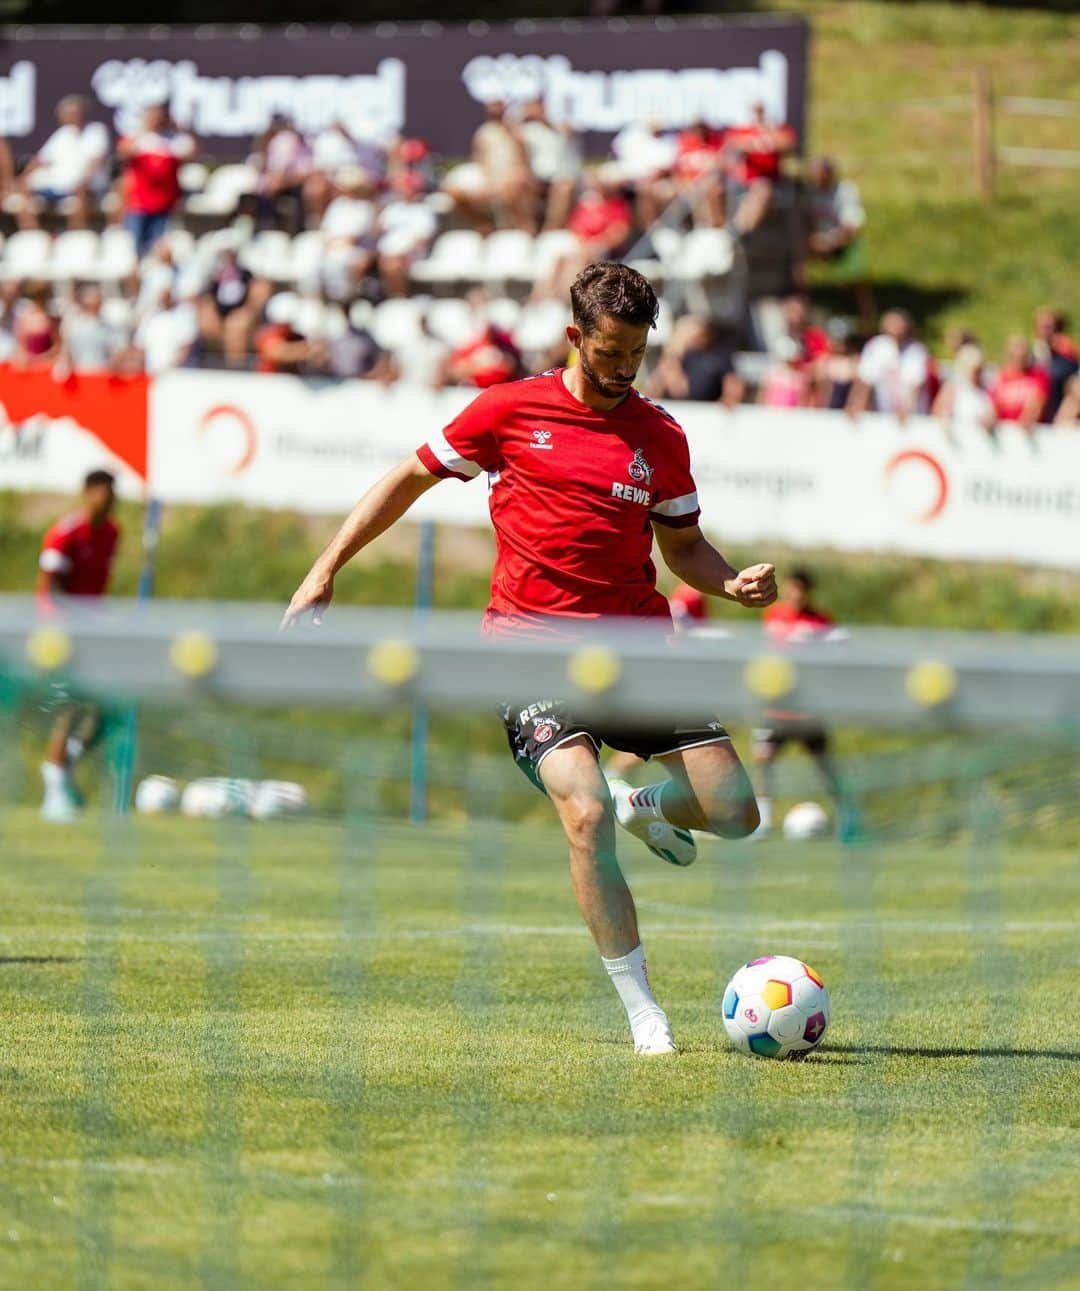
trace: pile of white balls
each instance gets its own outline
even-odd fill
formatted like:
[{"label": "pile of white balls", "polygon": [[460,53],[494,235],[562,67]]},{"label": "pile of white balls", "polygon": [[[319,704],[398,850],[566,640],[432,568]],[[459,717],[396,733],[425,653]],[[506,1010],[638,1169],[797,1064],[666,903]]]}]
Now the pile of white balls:
[{"label": "pile of white balls", "polygon": [[233,816],[244,816],[262,820],[301,815],[309,808],[308,796],[303,786],[293,782],[274,780],[257,781],[246,779],[211,777],[195,779],[183,787],[176,779],[161,775],[151,775],[140,781],[135,794],[135,810],[148,815],[162,815],[178,812],[187,817],[218,819]]}]

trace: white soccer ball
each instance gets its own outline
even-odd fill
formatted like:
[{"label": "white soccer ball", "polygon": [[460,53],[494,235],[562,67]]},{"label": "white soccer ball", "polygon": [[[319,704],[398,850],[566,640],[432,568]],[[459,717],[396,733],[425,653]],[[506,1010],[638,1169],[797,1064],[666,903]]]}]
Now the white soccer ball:
[{"label": "white soccer ball", "polygon": [[180,801],[180,786],[174,778],[158,775],[152,775],[143,779],[136,788],[134,803],[137,811],[144,814],[166,814],[176,810]]},{"label": "white soccer ball", "polygon": [[724,1027],[733,1044],[742,1051],[757,1056],[779,1059],[801,1057],[819,1044],[829,1024],[831,1012],[829,995],[820,976],[802,961],[788,956],[765,956],[749,961],[734,974],[724,993],[722,1007]]},{"label": "white soccer ball", "polygon": [[817,802],[805,801],[795,805],[785,815],[782,828],[784,837],[792,841],[805,841],[825,836],[829,831],[830,827],[828,815]]},{"label": "white soccer ball", "polygon": [[211,777],[194,780],[184,790],[180,803],[180,810],[184,816],[218,819],[228,816],[248,814],[255,786],[250,780]]},{"label": "white soccer ball", "polygon": [[302,785],[292,782],[269,780],[260,782],[255,787],[250,807],[250,815],[256,819],[268,819],[301,814],[308,809],[308,795]]}]

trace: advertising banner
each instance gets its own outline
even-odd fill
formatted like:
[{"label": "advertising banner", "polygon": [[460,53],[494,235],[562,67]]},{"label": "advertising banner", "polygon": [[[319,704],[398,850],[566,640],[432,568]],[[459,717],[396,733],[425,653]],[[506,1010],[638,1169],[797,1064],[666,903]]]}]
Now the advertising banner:
[{"label": "advertising banner", "polygon": [[241,160],[275,113],[287,114],[304,132],[316,132],[339,121],[358,136],[400,131],[426,138],[435,151],[449,157],[463,157],[488,102],[544,99],[550,119],[583,133],[591,153],[602,153],[613,134],[634,120],[676,129],[702,119],[717,126],[746,122],[752,102],[762,100],[772,120],[789,122],[802,138],[805,114],[808,28],[800,18],[531,22],[497,25],[344,28],[301,28],[297,30],[133,28],[55,37],[40,30],[0,40],[0,130],[18,154],[33,152],[54,128],[54,105],[64,94],[85,93],[95,116],[121,134],[132,130],[147,104],[166,102],[176,123],[196,133],[209,157]]},{"label": "advertising banner", "polygon": [[[900,426],[893,418],[867,414],[856,422],[839,413],[742,407],[730,413],[710,404],[670,404],[669,409],[687,431],[706,531],[724,541],[768,540],[857,551],[897,551],[943,558],[1012,561],[1080,569],[1080,436],[1047,429],[1032,435],[1007,425],[991,437],[980,431],[947,431],[932,418],[915,418]],[[156,379],[151,395],[149,472],[152,490],[166,502],[223,501],[343,515],[371,484],[447,422],[476,392],[461,390],[437,392],[356,382],[322,385],[291,377],[178,372]],[[459,524],[488,524],[484,478],[464,485],[453,479],[426,493],[411,515]]]}]

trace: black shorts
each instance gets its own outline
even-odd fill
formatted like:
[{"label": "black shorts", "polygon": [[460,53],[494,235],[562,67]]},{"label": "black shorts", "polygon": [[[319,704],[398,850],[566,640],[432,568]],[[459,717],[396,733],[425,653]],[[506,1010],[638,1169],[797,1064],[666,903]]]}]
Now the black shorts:
[{"label": "black shorts", "polygon": [[829,738],[825,727],[817,718],[787,717],[777,717],[770,720],[770,725],[754,729],[752,738],[755,753],[777,753],[789,742],[801,743],[808,753],[816,756],[828,752]]},{"label": "black shorts", "polygon": [[691,748],[730,740],[729,734],[719,721],[712,720],[700,725],[653,725],[636,727],[581,720],[575,716],[567,702],[553,700],[503,704],[500,712],[507,734],[510,749],[519,768],[537,787],[544,789],[538,771],[544,757],[554,749],[574,738],[584,736],[592,743],[598,755],[605,744],[616,750],[631,753],[644,760]]}]

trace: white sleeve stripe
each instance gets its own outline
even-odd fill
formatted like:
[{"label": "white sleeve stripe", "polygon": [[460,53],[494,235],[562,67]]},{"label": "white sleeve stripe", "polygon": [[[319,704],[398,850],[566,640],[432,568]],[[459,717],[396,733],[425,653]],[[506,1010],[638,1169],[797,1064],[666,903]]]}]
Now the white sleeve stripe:
[{"label": "white sleeve stripe", "polygon": [[51,573],[68,573],[71,568],[71,560],[61,552],[52,548],[45,548],[40,555],[40,567],[43,571]]},{"label": "white sleeve stripe", "polygon": [[443,434],[439,433],[430,439],[427,446],[431,452],[446,469],[470,477],[475,477],[481,473],[481,467],[474,462],[461,456],[449,443]]},{"label": "white sleeve stripe", "polygon": [[697,493],[693,492],[679,497],[658,503],[650,509],[653,513],[670,517],[678,517],[690,514],[698,510],[699,506]]}]

